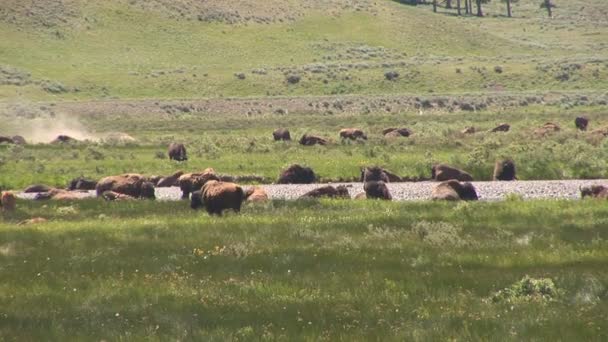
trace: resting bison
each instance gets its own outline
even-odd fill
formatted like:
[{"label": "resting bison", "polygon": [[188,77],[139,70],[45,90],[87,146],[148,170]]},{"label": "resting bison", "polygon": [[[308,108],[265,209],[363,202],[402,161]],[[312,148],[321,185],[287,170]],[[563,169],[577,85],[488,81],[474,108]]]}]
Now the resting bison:
[{"label": "resting bison", "polygon": [[1,193],[0,198],[0,204],[2,211],[6,212],[10,212],[15,210],[16,206],[16,197],[13,192],[5,191]]},{"label": "resting bison", "polygon": [[19,135],[16,135],[12,137],[12,139],[15,144],[24,145],[27,143],[24,137]]},{"label": "resting bison", "polygon": [[432,200],[450,200],[454,201],[461,200],[478,200],[478,196],[476,191],[474,187],[471,183],[467,182],[462,183],[456,180],[450,180],[438,184],[433,190],[432,195]]},{"label": "resting bison", "polygon": [[73,191],[74,190],[95,190],[97,183],[96,181],[92,180],[88,180],[84,178],[80,177],[74,179],[70,181],[67,187],[67,190]]},{"label": "resting bison", "polygon": [[75,191],[71,191],[60,189],[53,189],[47,192],[39,193],[34,197],[34,200],[55,200],[62,201],[79,200],[83,198],[83,192]]},{"label": "resting bison", "polygon": [[156,183],[156,187],[169,187],[178,186],[178,181],[181,176],[184,175],[184,172],[180,170],[171,175],[167,177],[160,178]]},{"label": "resting bison", "polygon": [[605,137],[608,136],[608,127],[602,127],[604,128],[599,128],[592,131],[591,133],[595,135],[601,135]]},{"label": "resting bison", "polygon": [[291,141],[291,138],[289,130],[280,128],[281,129],[277,129],[272,133],[275,141]]},{"label": "resting bison", "polygon": [[47,192],[53,189],[55,189],[54,188],[47,185],[37,184],[33,185],[31,185],[27,187],[23,190],[23,193],[32,193]]},{"label": "resting bison", "polygon": [[510,181],[517,180],[515,164],[512,160],[508,159],[507,160],[497,161],[495,165],[493,176],[493,181]]},{"label": "resting bison", "polygon": [[576,128],[582,131],[586,131],[588,126],[589,120],[587,117],[576,117],[575,120],[575,124]]},{"label": "resting bison", "polygon": [[178,178],[178,184],[182,192],[182,199],[188,199],[191,192],[196,191],[201,189],[204,184],[208,181],[213,180],[220,180],[219,176],[216,174],[215,170],[211,168],[208,168],[203,171],[199,173],[192,173],[184,174]]},{"label": "resting bison", "polygon": [[224,210],[231,209],[239,213],[244,197],[244,193],[242,188],[235,183],[223,182],[215,180],[210,180],[203,186],[201,190],[193,192],[191,198],[191,208],[196,209],[204,207],[210,215],[221,215]]},{"label": "resting bison", "polygon": [[464,171],[460,170],[444,164],[435,164],[431,169],[431,179],[438,181],[445,181],[453,179],[460,181],[473,181],[472,176],[468,173]]},{"label": "resting bison", "polygon": [[15,143],[13,139],[11,137],[1,136],[0,137],[0,143],[4,143],[13,144]]},{"label": "resting bison", "polygon": [[68,143],[73,142],[77,142],[78,140],[72,137],[65,135],[58,135],[52,142],[51,140],[51,144]]},{"label": "resting bison", "polygon": [[314,172],[311,168],[307,167],[303,167],[297,164],[289,166],[286,170],[282,171],[277,182],[279,184],[310,184],[315,182],[316,176]]},{"label": "resting bison", "polygon": [[332,185],[328,185],[318,188],[314,189],[308,192],[301,196],[301,198],[319,198],[323,197],[332,198],[350,198],[350,195],[346,186],[341,185],[336,187],[330,186]]},{"label": "resting bison", "polygon": [[364,188],[365,194],[367,199],[375,199],[392,200],[392,197],[387,186],[385,182],[381,181],[372,181],[364,183]]},{"label": "resting bison", "polygon": [[587,186],[579,188],[581,193],[581,197],[584,198],[588,196],[588,197],[604,199],[608,199],[608,187],[606,187],[602,185],[590,185],[592,186]]},{"label": "resting bison", "polygon": [[463,134],[474,134],[476,131],[475,127],[469,126],[467,127],[466,127],[460,132]]},{"label": "resting bison", "polygon": [[134,197],[116,192],[112,191],[106,191],[104,192],[103,192],[101,197],[105,199],[107,201],[122,201],[135,200],[135,197]]},{"label": "resting bison", "polygon": [[510,129],[510,125],[506,123],[501,123],[496,127],[490,130],[490,132],[494,133],[497,132],[508,132]]},{"label": "resting bison", "polygon": [[177,143],[172,143],[169,145],[168,152],[169,160],[184,161],[188,160],[187,155],[186,149],[184,145],[185,144]]},{"label": "resting bison", "polygon": [[304,134],[301,138],[299,142],[301,145],[308,146],[312,146],[317,144],[321,145],[325,145],[327,144],[327,140],[323,138],[316,136],[315,136]]},{"label": "resting bison", "polygon": [[137,198],[148,199],[155,199],[155,190],[154,185],[143,176],[136,174],[127,174],[123,175],[105,177],[98,182],[96,186],[96,193],[98,197],[101,197],[104,192],[108,191],[112,191]]},{"label": "resting bison", "polygon": [[559,125],[549,122],[547,123],[546,123],[541,127],[534,130],[535,134],[542,137],[550,133],[557,132],[561,129]]},{"label": "resting bison", "polygon": [[388,138],[389,137],[409,137],[412,133],[411,129],[405,128],[387,128],[382,131],[383,135]]},{"label": "resting bison", "polygon": [[246,201],[251,202],[264,202],[269,200],[269,197],[267,193],[263,188],[256,186],[252,187],[250,187],[245,193],[245,197]]},{"label": "resting bison", "polygon": [[362,130],[355,128],[347,128],[339,130],[339,134],[340,138],[345,139],[355,140],[360,139],[367,140],[367,136]]},{"label": "resting bison", "polygon": [[399,182],[403,179],[397,175],[389,171],[379,167],[374,166],[372,167],[366,167],[361,169],[361,173],[360,180],[361,182],[376,181],[384,181],[385,183],[392,182]]}]

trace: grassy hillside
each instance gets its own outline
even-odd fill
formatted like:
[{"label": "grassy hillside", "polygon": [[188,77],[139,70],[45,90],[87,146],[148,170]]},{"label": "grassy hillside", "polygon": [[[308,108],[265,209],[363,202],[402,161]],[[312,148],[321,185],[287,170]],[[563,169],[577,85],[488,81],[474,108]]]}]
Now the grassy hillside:
[{"label": "grassy hillside", "polygon": [[[514,6],[515,19],[499,17],[503,10],[500,3],[486,6],[486,18],[459,18],[447,13],[433,14],[427,6],[412,7],[386,0],[374,2],[337,0],[325,1],[239,1],[239,6],[223,1],[135,1],[117,0],[94,2],[79,0],[27,1],[7,0],[0,5],[0,99],[62,100],[105,98],[186,98],[244,96],[332,94],[440,93],[569,90],[580,92],[605,89],[608,71],[606,34],[608,30],[602,7],[603,0],[571,1],[558,8],[554,19],[547,19],[542,9],[523,3]],[[395,70],[401,77],[392,81],[385,80],[384,73]],[[290,85],[285,79],[290,75],[299,75],[300,83]]]}]

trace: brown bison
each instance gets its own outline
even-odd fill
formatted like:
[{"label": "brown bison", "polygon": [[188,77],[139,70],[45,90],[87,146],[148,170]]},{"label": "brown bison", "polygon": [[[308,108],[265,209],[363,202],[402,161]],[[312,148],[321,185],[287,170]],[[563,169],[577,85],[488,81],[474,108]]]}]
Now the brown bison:
[{"label": "brown bison", "polygon": [[471,200],[478,200],[478,196],[475,188],[470,182],[466,182],[462,183],[454,179],[440,183],[433,189],[432,196],[432,200],[449,200],[453,201],[464,200],[466,201]]},{"label": "brown bison", "polygon": [[475,127],[471,126],[467,126],[460,132],[463,134],[474,134],[476,131]]},{"label": "brown bison", "polygon": [[500,124],[494,128],[489,131],[493,133],[500,132],[508,132],[510,129],[510,125],[506,123],[502,123]]},{"label": "brown bison", "polygon": [[19,135],[16,135],[12,137],[13,142],[16,144],[23,145],[27,144],[27,143],[24,137]]},{"label": "brown bison", "polygon": [[131,196],[116,192],[112,191],[104,191],[101,197],[107,201],[126,201],[135,200],[136,198]]},{"label": "brown bison", "polygon": [[327,140],[323,138],[316,136],[304,134],[301,138],[299,142],[301,145],[306,146],[312,146],[317,144],[322,145],[327,145]]},{"label": "brown bison", "polygon": [[122,175],[105,177],[98,182],[95,189],[98,197],[102,196],[105,191],[112,191],[137,198],[148,199],[155,199],[155,189],[153,183],[149,182],[144,176],[136,174],[126,174]]},{"label": "brown bison", "polygon": [[384,181],[385,183],[394,182],[398,182],[402,181],[402,178],[388,170],[375,166],[370,167],[366,167],[361,169],[360,182],[375,181]]},{"label": "brown bison", "polygon": [[551,133],[560,131],[561,129],[559,125],[549,122],[547,123],[546,123],[541,127],[534,130],[534,133],[539,136],[542,137],[546,135]]},{"label": "brown bison", "polygon": [[256,186],[252,187],[250,187],[245,193],[245,197],[246,201],[251,202],[265,202],[269,200],[269,197],[267,193],[263,188]]},{"label": "brown bison", "polygon": [[387,128],[382,131],[383,135],[388,138],[391,137],[409,137],[412,133],[411,129],[405,128]]},{"label": "brown bison", "polygon": [[16,208],[16,197],[14,193],[9,191],[5,191],[1,193],[0,198],[0,205],[3,212],[11,212],[15,210]]},{"label": "brown bison", "polygon": [[604,128],[599,128],[592,131],[591,133],[595,135],[601,135],[605,137],[608,136],[608,127],[602,127]]},{"label": "brown bison", "polygon": [[58,135],[55,139],[51,141],[51,144],[55,144],[68,143],[77,142],[78,140],[72,137],[65,135]]},{"label": "brown bison", "polygon": [[239,212],[244,198],[244,193],[242,188],[235,183],[223,182],[215,180],[210,180],[203,185],[202,189],[192,193],[191,200],[191,208],[196,209],[204,207],[210,215],[221,215],[224,210],[232,209],[236,212]]},{"label": "brown bison", "polygon": [[13,144],[15,143],[13,139],[11,137],[1,136],[0,137],[0,143],[4,143]]},{"label": "brown bison", "polygon": [[171,143],[168,148],[168,155],[170,160],[183,161],[184,161],[188,160],[185,146],[181,143]]},{"label": "brown bison", "polygon": [[156,182],[156,187],[169,187],[178,186],[178,181],[181,176],[185,173],[180,170],[169,176],[161,178]]},{"label": "brown bison", "polygon": [[91,180],[86,179],[82,177],[80,177],[72,180],[68,183],[67,190],[73,191],[74,190],[95,190],[97,183],[97,181]]},{"label": "brown bison", "polygon": [[279,184],[309,184],[314,183],[316,179],[316,175],[312,169],[308,167],[304,167],[296,164],[289,166],[286,170],[282,171],[277,182]]},{"label": "brown bison", "polygon": [[365,192],[362,192],[357,194],[354,196],[355,201],[356,200],[362,200],[367,199],[366,193]]},{"label": "brown bison", "polygon": [[38,193],[34,198],[34,200],[53,200],[64,201],[79,200],[84,198],[82,191],[70,191],[62,189],[53,189],[47,192]]},{"label": "brown bison", "polygon": [[437,164],[432,166],[431,171],[431,179],[438,181],[445,181],[453,179],[460,181],[473,181],[472,176],[468,173],[462,170],[443,164]]},{"label": "brown bison", "polygon": [[280,128],[273,131],[272,136],[273,134],[274,141],[291,141],[290,130]]},{"label": "brown bison", "polygon": [[367,136],[361,129],[353,128],[344,128],[339,131],[339,134],[340,138],[345,139],[355,140],[360,139],[367,140]]},{"label": "brown bison", "polygon": [[182,192],[182,199],[188,199],[191,192],[198,190],[208,181],[213,180],[220,180],[219,176],[216,174],[215,170],[211,168],[208,168],[203,171],[199,173],[190,173],[184,174],[178,178],[178,184]]},{"label": "brown bison", "polygon": [[592,186],[587,186],[579,188],[581,193],[581,197],[583,198],[588,197],[604,199],[608,199],[608,187],[601,185],[590,185]]},{"label": "brown bison", "polygon": [[350,198],[350,195],[346,186],[342,185],[335,187],[329,185],[321,187],[317,188],[310,191],[301,196],[300,198],[320,198],[324,197],[331,198]]},{"label": "brown bison", "polygon": [[586,131],[589,123],[589,119],[586,117],[576,117],[575,120],[575,124],[576,128],[582,131]]},{"label": "brown bison", "polygon": [[381,181],[370,181],[365,183],[364,184],[364,188],[365,194],[367,199],[375,199],[392,200],[392,197],[387,186],[385,182]]},{"label": "brown bison", "polygon": [[507,160],[496,161],[493,176],[493,181],[510,181],[517,180],[515,163],[509,159],[505,159]]},{"label": "brown bison", "polygon": [[23,193],[33,193],[46,192],[50,191],[55,188],[50,186],[41,184],[34,184],[36,185],[31,185],[27,187],[23,190]]}]

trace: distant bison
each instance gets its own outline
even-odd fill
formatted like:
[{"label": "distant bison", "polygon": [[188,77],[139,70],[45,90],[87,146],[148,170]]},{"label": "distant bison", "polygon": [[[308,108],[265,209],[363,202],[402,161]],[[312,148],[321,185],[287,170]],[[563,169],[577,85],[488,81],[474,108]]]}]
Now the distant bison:
[{"label": "distant bison", "polygon": [[279,184],[309,184],[314,183],[316,179],[316,175],[312,169],[308,167],[304,167],[296,164],[289,166],[286,170],[282,171],[277,182]]},{"label": "distant bison", "polygon": [[12,137],[13,142],[16,144],[23,145],[27,144],[27,143],[24,137],[19,135],[16,135]]},{"label": "distant bison", "polygon": [[244,193],[241,187],[233,183],[223,182],[214,180],[210,180],[203,186],[201,190],[193,192],[191,198],[191,208],[196,209],[204,207],[210,215],[221,215],[223,211],[231,209],[239,213],[244,197]]},{"label": "distant bison", "polygon": [[508,132],[510,129],[510,125],[506,123],[502,123],[500,124],[494,128],[489,131],[493,133],[498,132]]},{"label": "distant bison", "polygon": [[326,185],[328,186],[323,186],[312,190],[308,192],[301,196],[301,198],[320,198],[324,197],[329,198],[350,198],[350,196],[347,187],[342,185],[335,187],[330,185]]},{"label": "distant bison", "polygon": [[127,195],[113,191],[104,191],[101,196],[101,197],[107,201],[126,201],[135,200],[136,198],[132,196]]},{"label": "distant bison", "polygon": [[168,152],[169,160],[184,161],[188,160],[186,149],[183,143],[172,143],[169,145]]},{"label": "distant bison", "polygon": [[549,122],[547,123],[546,123],[541,127],[534,130],[534,133],[539,136],[542,137],[546,136],[548,134],[560,131],[561,129],[559,125]]},{"label": "distant bison", "polygon": [[506,160],[496,161],[493,176],[493,181],[512,181],[517,179],[516,175],[516,171],[515,164],[512,160],[508,159]]},{"label": "distant bison", "polygon": [[82,177],[80,177],[72,180],[68,183],[67,190],[73,191],[74,190],[95,190],[97,183],[97,181],[91,180],[86,179]]},{"label": "distant bison", "polygon": [[460,181],[473,181],[472,176],[468,173],[462,170],[443,164],[435,164],[431,169],[431,179],[438,181],[445,181],[453,179]]},{"label": "distant bison", "polygon": [[361,173],[360,180],[361,182],[376,181],[384,181],[385,183],[392,182],[399,182],[403,179],[397,175],[389,171],[379,167],[374,166],[372,167],[366,167],[361,169]]},{"label": "distant bison", "polygon": [[269,200],[269,197],[266,191],[262,188],[257,186],[253,186],[248,189],[245,193],[245,200],[249,202],[264,202]]},{"label": "distant bison", "polygon": [[148,199],[155,199],[155,189],[153,184],[147,180],[144,176],[136,174],[126,174],[122,175],[105,177],[98,182],[96,186],[96,193],[99,198],[106,191],[112,191],[137,198]]},{"label": "distant bison", "polygon": [[367,135],[361,130],[357,128],[344,128],[339,131],[339,134],[340,138],[345,139],[355,140],[360,139],[367,140]]},{"label": "distant bison", "polygon": [[84,198],[82,191],[71,191],[60,189],[53,189],[47,192],[38,193],[34,198],[34,200],[49,200],[66,201],[79,200]]},{"label": "distant bison", "polygon": [[582,131],[586,131],[589,123],[589,119],[586,117],[576,117],[575,120],[575,124],[576,128]]},{"label": "distant bison", "polygon": [[5,212],[11,212],[15,210],[16,208],[16,197],[13,192],[7,191],[5,191],[0,194],[0,202],[1,210]]},{"label": "distant bison", "polygon": [[278,128],[280,129],[276,129],[272,134],[275,141],[291,141],[291,138],[290,131],[287,129]]},{"label": "distant bison", "polygon": [[383,135],[388,138],[391,137],[409,137],[412,133],[411,129],[405,128],[387,128],[382,131]]},{"label": "distant bison", "polygon": [[590,185],[592,186],[588,186],[582,187],[580,189],[582,199],[583,198],[588,197],[604,199],[608,199],[608,187],[601,185]]},{"label": "distant bison", "polygon": [[304,134],[301,138],[299,142],[300,144],[305,146],[322,145],[327,145],[327,140],[323,138],[316,136]]},{"label": "distant bison", "polygon": [[381,181],[370,181],[365,183],[364,184],[364,188],[365,194],[367,199],[375,199],[392,200],[392,197],[387,186],[385,182]]},{"label": "distant bison", "polygon": [[190,193],[194,191],[200,190],[205,183],[211,180],[220,180],[219,176],[216,174],[215,170],[211,168],[208,168],[203,171],[199,173],[189,173],[181,175],[178,179],[178,184],[182,192],[182,199],[187,199]]},{"label": "distant bison", "polygon": [[466,182],[462,183],[458,181],[453,179],[453,180],[446,181],[438,184],[433,190],[432,195],[432,199],[437,200],[449,200],[453,201],[462,200],[478,200],[478,196],[476,191],[474,187],[470,182]]},{"label": "distant bison", "polygon": [[465,127],[461,132],[463,134],[474,134],[476,131],[475,127],[469,126]]},{"label": "distant bison", "polygon": [[4,143],[13,144],[15,143],[13,139],[10,137],[4,136],[0,136],[0,143]]},{"label": "distant bison", "polygon": [[67,135],[58,135],[55,139],[51,141],[51,144],[69,143],[73,142],[77,142],[78,140],[74,138]]},{"label": "distant bison", "polygon": [[36,185],[31,185],[27,187],[23,190],[23,193],[30,193],[47,192],[55,188],[52,187],[47,185],[39,184],[34,184]]},{"label": "distant bison", "polygon": [[173,174],[169,176],[160,178],[156,183],[156,187],[169,187],[178,186],[178,180],[184,173],[184,172],[180,170],[178,171],[177,171]]}]

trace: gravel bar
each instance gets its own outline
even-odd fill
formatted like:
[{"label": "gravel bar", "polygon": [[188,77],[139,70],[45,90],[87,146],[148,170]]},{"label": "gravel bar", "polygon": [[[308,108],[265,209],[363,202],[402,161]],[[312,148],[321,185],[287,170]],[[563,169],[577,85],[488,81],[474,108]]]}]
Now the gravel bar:
[{"label": "gravel bar", "polygon": [[[516,194],[525,199],[580,199],[580,192],[579,187],[596,184],[608,184],[608,180],[554,180],[552,181],[522,181],[500,182],[493,181],[483,182],[473,182],[481,200],[493,201],[502,199],[511,194]],[[409,182],[405,183],[389,183],[388,186],[394,200],[406,201],[419,200],[429,200],[436,182]],[[259,185],[267,191],[271,199],[284,199],[291,200],[296,199],[307,192],[327,184],[285,185],[278,185]],[[157,200],[178,200],[182,197],[179,187],[156,188]],[[348,187],[351,198],[363,191],[363,183],[332,183],[333,186],[344,185]],[[36,195],[20,193],[18,197],[26,199],[31,199]],[[95,191],[83,192],[83,197],[95,197]],[[245,189],[250,186],[243,185]]]}]

